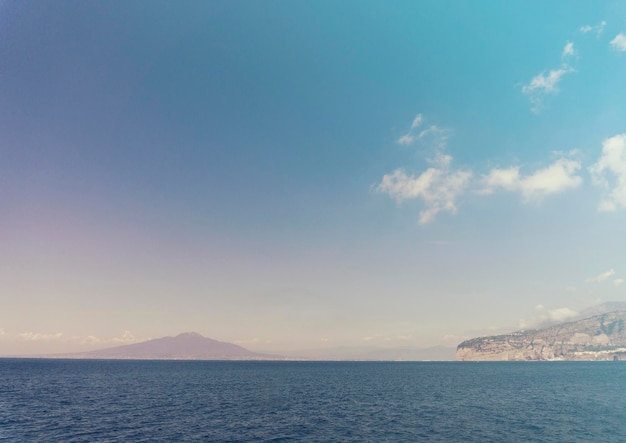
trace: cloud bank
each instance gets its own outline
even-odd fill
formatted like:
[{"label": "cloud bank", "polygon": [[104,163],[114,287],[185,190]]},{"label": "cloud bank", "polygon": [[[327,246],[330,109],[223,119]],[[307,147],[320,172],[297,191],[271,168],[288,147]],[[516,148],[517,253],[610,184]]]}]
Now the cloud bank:
[{"label": "cloud bank", "polygon": [[27,341],[44,341],[57,340],[62,338],[63,334],[60,332],[54,334],[42,333],[28,332],[24,332],[19,334],[20,338]]},{"label": "cloud bank", "polygon": [[[569,158],[562,152],[555,153],[562,156],[545,167],[523,175],[520,166],[514,166],[503,168],[493,168],[476,181],[474,172],[468,168],[452,168],[453,157],[444,152],[450,131],[433,125],[418,132],[414,131],[423,124],[424,116],[418,113],[412,122],[410,131],[397,141],[402,144],[408,137],[429,140],[423,144],[435,149],[435,155],[428,161],[432,166],[418,174],[408,173],[405,168],[398,168],[382,177],[381,181],[372,188],[388,195],[399,203],[409,200],[420,200],[424,205],[418,220],[419,224],[424,225],[434,221],[439,213],[444,212],[456,215],[458,198],[472,187],[477,195],[489,195],[499,191],[518,192],[525,203],[538,202],[549,196],[578,188],[584,183],[581,174],[583,166],[580,161]],[[595,185],[604,189],[604,194],[598,207],[598,211],[611,212],[626,207],[626,132],[606,139],[602,142],[602,151],[598,160],[587,169]],[[580,150],[572,150],[569,155],[577,154]]]},{"label": "cloud bank", "polygon": [[[432,166],[417,175],[407,173],[403,167],[385,175],[375,189],[388,195],[399,203],[414,199],[421,200],[425,207],[419,218],[419,224],[426,224],[432,222],[440,212],[457,213],[457,199],[469,189],[474,188],[477,195],[489,195],[499,191],[518,192],[525,203],[538,202],[549,196],[578,188],[583,184],[582,170],[583,166],[580,161],[564,157],[559,158],[547,166],[523,175],[520,166],[514,166],[503,168],[493,168],[476,180],[474,172],[469,168],[452,168],[453,157],[442,152],[447,138],[446,133],[441,134],[442,130],[434,125],[419,133],[436,134],[433,142],[437,147],[437,154],[429,161]],[[602,142],[602,151],[597,161],[587,168],[593,183],[604,191],[597,209],[601,212],[612,212],[626,208],[626,132],[606,139]]]}]

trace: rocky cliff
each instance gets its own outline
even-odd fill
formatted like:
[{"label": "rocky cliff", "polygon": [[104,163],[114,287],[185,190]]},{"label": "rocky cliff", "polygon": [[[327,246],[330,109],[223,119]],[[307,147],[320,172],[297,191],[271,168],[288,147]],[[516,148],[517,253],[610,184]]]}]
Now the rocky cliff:
[{"label": "rocky cliff", "polygon": [[626,360],[626,311],[615,311],[580,320],[540,329],[514,332],[510,334],[477,338],[466,341],[458,345],[456,353],[456,361],[519,361],[542,360]]}]

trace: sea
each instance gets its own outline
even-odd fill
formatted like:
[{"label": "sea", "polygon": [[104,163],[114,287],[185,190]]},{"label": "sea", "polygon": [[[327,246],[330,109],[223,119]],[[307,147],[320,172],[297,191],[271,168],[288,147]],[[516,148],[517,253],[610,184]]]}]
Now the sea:
[{"label": "sea", "polygon": [[162,361],[18,359],[0,359],[0,442],[419,442],[626,442],[626,362],[356,362]]}]

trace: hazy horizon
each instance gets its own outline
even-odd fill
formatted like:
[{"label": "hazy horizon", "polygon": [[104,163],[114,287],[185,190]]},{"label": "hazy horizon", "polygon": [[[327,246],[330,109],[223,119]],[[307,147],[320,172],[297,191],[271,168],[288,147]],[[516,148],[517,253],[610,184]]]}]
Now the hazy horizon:
[{"label": "hazy horizon", "polygon": [[626,223],[626,3],[446,1],[396,2],[300,2],[16,1],[0,2],[0,355],[85,351],[193,331],[258,352],[279,353],[291,350],[452,347],[470,337],[495,334],[566,319],[600,302],[626,300],[626,238],[620,234]]}]

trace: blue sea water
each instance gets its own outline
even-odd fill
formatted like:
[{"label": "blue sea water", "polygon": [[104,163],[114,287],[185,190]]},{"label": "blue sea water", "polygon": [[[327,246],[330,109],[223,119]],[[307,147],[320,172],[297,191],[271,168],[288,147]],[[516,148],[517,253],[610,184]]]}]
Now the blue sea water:
[{"label": "blue sea water", "polygon": [[616,362],[457,363],[275,362],[124,361],[0,359],[0,442],[211,442],[285,441],[338,442],[424,441],[443,442],[626,442],[626,364]]}]

